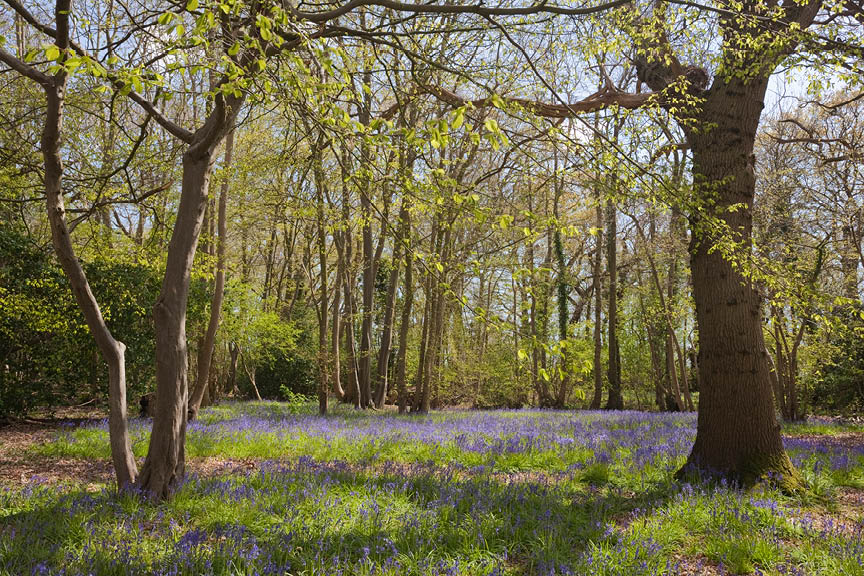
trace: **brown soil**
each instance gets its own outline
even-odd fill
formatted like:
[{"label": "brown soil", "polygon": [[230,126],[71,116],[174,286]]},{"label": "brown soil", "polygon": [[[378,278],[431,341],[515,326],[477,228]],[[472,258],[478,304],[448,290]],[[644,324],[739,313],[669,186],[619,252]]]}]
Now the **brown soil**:
[{"label": "brown soil", "polygon": [[818,440],[819,444],[840,448],[850,448],[864,446],[864,433],[846,432],[842,433],[827,435],[815,435],[811,434],[797,435],[784,435],[784,437],[792,439],[811,440]]}]

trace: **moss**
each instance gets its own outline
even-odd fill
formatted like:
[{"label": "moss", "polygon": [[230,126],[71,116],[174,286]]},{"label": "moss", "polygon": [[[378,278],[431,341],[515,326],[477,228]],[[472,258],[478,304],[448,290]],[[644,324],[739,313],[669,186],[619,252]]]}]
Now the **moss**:
[{"label": "moss", "polygon": [[776,486],[783,492],[790,495],[803,494],[807,488],[806,482],[798,470],[794,467],[785,451],[778,453],[752,457],[742,468],[740,479],[741,484],[746,487],[751,487],[765,483]]},{"label": "moss", "polygon": [[739,465],[737,469],[722,470],[715,468],[700,466],[698,457],[694,458],[692,453],[686,464],[675,473],[676,480],[692,483],[703,481],[712,478],[724,478],[741,486],[748,489],[765,484],[777,487],[783,492],[790,495],[799,495],[805,493],[807,489],[807,484],[798,470],[794,467],[785,451],[778,453],[752,456]]}]

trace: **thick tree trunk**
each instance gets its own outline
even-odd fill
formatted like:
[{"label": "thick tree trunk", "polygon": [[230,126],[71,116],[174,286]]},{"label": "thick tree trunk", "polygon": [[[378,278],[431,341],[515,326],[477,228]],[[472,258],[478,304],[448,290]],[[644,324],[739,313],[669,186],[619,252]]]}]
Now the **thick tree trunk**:
[{"label": "thick tree trunk", "polygon": [[610,200],[607,204],[606,210],[607,228],[607,266],[609,278],[608,335],[608,396],[605,410],[620,410],[624,408],[621,387],[620,353],[617,336],[618,319],[617,289],[617,211],[614,202]]},{"label": "thick tree trunk", "polygon": [[232,130],[225,139],[224,164],[225,175],[221,184],[218,205],[218,217],[216,247],[217,258],[214,290],[211,301],[210,315],[206,333],[198,353],[198,367],[196,385],[190,398],[188,416],[190,420],[195,418],[202,404],[209,382],[211,365],[217,330],[219,325],[222,305],[224,296],[226,259],[225,252],[227,229],[227,198],[228,194],[234,142],[234,133]]},{"label": "thick tree trunk", "polygon": [[[779,427],[775,419],[769,364],[763,338],[761,301],[752,281],[742,276],[738,269],[714,246],[718,240],[711,222],[692,215],[691,263],[695,306],[699,332],[700,397],[696,441],[686,464],[735,478],[745,483],[755,481],[767,473],[780,473],[790,485],[799,485],[798,477],[784,451]],[[716,79],[700,115],[705,123],[715,125],[709,133],[689,134],[694,158],[694,180],[699,197],[714,202],[714,215],[727,226],[737,242],[749,249],[752,231],[752,206],[755,188],[753,148],[768,79],[749,81]]]}]

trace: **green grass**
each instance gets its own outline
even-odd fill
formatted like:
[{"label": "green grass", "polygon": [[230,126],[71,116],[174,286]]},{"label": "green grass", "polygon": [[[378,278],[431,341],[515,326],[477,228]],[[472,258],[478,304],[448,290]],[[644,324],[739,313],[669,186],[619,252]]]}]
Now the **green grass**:
[{"label": "green grass", "polygon": [[[34,484],[0,491],[0,576],[37,573],[96,574],[202,574],[487,575],[584,574],[588,575],[675,574],[705,566],[731,574],[864,575],[861,510],[846,510],[841,521],[838,492],[864,479],[864,462],[857,453],[839,453],[813,442],[791,450],[811,488],[806,494],[787,495],[766,481],[747,493],[722,483],[682,484],[672,479],[692,442],[693,416],[546,412],[445,413],[422,417],[358,413],[340,408],[338,415],[318,419],[310,410],[268,402],[209,407],[189,432],[187,454],[191,460],[209,457],[256,460],[254,469],[220,476],[191,477],[167,503],[155,504],[133,494],[118,495],[110,486],[89,492],[73,481],[57,486]],[[52,441],[32,449],[34,458],[107,459],[107,436],[99,425],[60,430]],[[136,455],[146,449],[146,424],[133,424]],[[803,428],[809,436],[819,436],[818,428]]]}]

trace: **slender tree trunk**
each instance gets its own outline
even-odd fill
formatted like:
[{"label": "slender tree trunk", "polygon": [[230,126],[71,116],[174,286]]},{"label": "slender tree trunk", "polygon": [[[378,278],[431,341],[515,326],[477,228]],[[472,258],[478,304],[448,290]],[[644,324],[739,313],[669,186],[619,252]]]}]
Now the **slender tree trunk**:
[{"label": "slender tree trunk", "polygon": [[353,291],[354,287],[353,260],[353,242],[351,226],[351,208],[348,182],[350,178],[350,174],[348,170],[350,159],[347,149],[342,149],[342,178],[343,182],[342,191],[341,216],[343,228],[341,235],[343,250],[344,275],[342,279],[344,305],[346,314],[342,322],[348,357],[349,371],[349,381],[345,394],[345,400],[353,403],[355,408],[361,408],[360,378],[355,335],[355,321],[357,310]]},{"label": "slender tree trunk", "polygon": [[[363,266],[362,273],[362,302],[361,335],[358,376],[360,389],[360,401],[362,408],[370,408],[373,403],[371,390],[372,370],[372,328],[374,309],[375,280],[376,276],[375,255],[372,233],[371,164],[371,152],[369,140],[364,136],[360,144],[360,182],[362,257]],[[371,111],[372,97],[370,89],[364,89],[358,120],[363,126],[369,126],[371,119]],[[364,87],[371,87],[372,79],[371,69],[367,60],[363,76]],[[365,20],[365,13],[360,18]]]},{"label": "slender tree trunk", "polygon": [[610,200],[607,204],[606,210],[607,228],[607,264],[609,280],[608,335],[608,380],[609,384],[607,401],[605,409],[610,410],[620,410],[624,408],[623,399],[621,393],[620,353],[617,335],[618,320],[617,289],[617,212],[614,202]]},{"label": "slender tree trunk", "polygon": [[555,406],[560,409],[564,408],[568,393],[570,374],[569,374],[568,339],[569,313],[569,287],[566,275],[566,266],[560,229],[556,227],[554,234],[554,241],[557,269],[556,280],[559,344],[561,349],[560,368],[560,381]]},{"label": "slender tree trunk", "polygon": [[350,379],[349,386],[345,397],[353,403],[355,408],[359,409],[362,407],[361,398],[361,392],[355,333],[354,322],[356,315],[356,308],[351,287],[346,283],[344,286],[344,298],[346,302],[347,317],[343,322],[350,370],[349,375]]},{"label": "slender tree trunk", "polygon": [[46,198],[46,205],[54,249],[90,331],[108,368],[109,378],[109,438],[112,460],[116,475],[118,488],[125,489],[136,480],[137,468],[128,433],[125,366],[125,345],[114,338],[106,324],[82,266],[76,256],[66,223],[62,186],[63,170],[61,148],[66,80],[65,74],[60,73],[55,78],[53,86],[46,88],[47,108],[41,144],[45,170],[44,179]]},{"label": "slender tree trunk", "polygon": [[341,381],[341,348],[340,344],[341,324],[341,290],[344,274],[344,261],[341,248],[339,246],[339,241],[335,239],[339,235],[338,231],[334,232],[334,242],[337,247],[337,263],[336,278],[334,284],[332,310],[331,347],[333,390],[340,400],[344,400],[345,394]]},{"label": "slender tree trunk", "polygon": [[256,380],[256,365],[249,365],[246,361],[244,356],[241,362],[248,378],[253,391],[254,396],[256,401],[263,401],[258,388]]},{"label": "slender tree trunk", "polygon": [[769,366],[772,388],[774,392],[775,401],[777,402],[781,415],[785,420],[787,412],[785,397],[785,390],[782,381],[782,375],[779,368],[780,364],[779,362],[781,353],[778,342],[776,351],[777,355],[776,359],[771,357],[770,353],[767,355]]},{"label": "slender tree trunk", "polygon": [[596,239],[595,255],[593,267],[594,313],[594,368],[593,372],[594,382],[594,394],[590,406],[594,411],[601,407],[603,390],[602,355],[602,293],[603,229],[603,218],[602,203],[598,194],[596,210],[596,228],[597,232]]},{"label": "slender tree trunk", "polygon": [[558,175],[558,156],[556,148],[554,159],[554,168],[555,172],[553,213],[555,224],[553,235],[553,240],[556,268],[556,277],[555,282],[557,299],[558,333],[561,357],[560,362],[560,378],[558,392],[555,402],[555,408],[563,409],[566,403],[570,381],[568,349],[569,305],[569,297],[570,289],[567,276],[567,268],[561,231],[560,200],[562,193],[562,182]]},{"label": "slender tree trunk", "polygon": [[214,290],[211,301],[210,316],[204,339],[198,353],[198,370],[196,384],[190,399],[188,416],[190,420],[195,418],[201,406],[208,387],[212,359],[224,296],[226,260],[225,255],[227,231],[227,207],[234,140],[234,130],[226,136],[223,164],[224,176],[220,188],[220,194],[218,202],[218,237],[215,241],[217,257]]},{"label": "slender tree trunk", "polygon": [[[69,23],[72,11],[72,0],[57,0],[54,9],[56,25],[53,42],[60,50],[59,68],[51,75],[41,72],[6,51],[0,45],[0,60],[20,74],[36,82],[44,89],[46,96],[46,110],[40,144],[44,165],[44,185],[46,197],[46,209],[54,248],[60,264],[69,280],[72,292],[103,358],[108,365],[109,381],[109,442],[118,488],[124,490],[136,480],[137,468],[129,440],[126,406],[125,345],[113,338],[91,289],[84,270],[75,253],[66,221],[62,181],[64,172],[62,154],[65,99],[68,75],[63,65],[70,48],[70,30]],[[16,16],[16,37],[19,54],[24,51],[26,40],[24,22]]]},{"label": "slender tree trunk", "polygon": [[[398,391],[399,414],[406,412],[407,398],[406,366],[408,339],[414,295],[413,274],[413,253],[409,245],[405,250],[404,257],[405,274],[404,281],[403,304],[401,312],[396,368],[396,376]],[[400,219],[407,233],[404,237],[406,242],[410,242],[410,208],[404,199]]]},{"label": "slender tree trunk", "polygon": [[236,114],[243,102],[243,97],[224,100],[218,95],[214,109],[200,129],[193,135],[191,143],[183,156],[183,174],[180,203],[168,250],[165,274],[160,294],[154,307],[156,362],[156,408],[147,456],[139,478],[139,485],[143,491],[158,499],[167,498],[185,474],[185,436],[188,400],[188,352],[185,326],[189,286],[194,257],[202,226],[214,154],[216,149],[233,126]]},{"label": "slender tree trunk", "polygon": [[362,230],[362,240],[363,254],[361,335],[359,361],[360,403],[363,408],[368,408],[372,405],[371,390],[371,368],[372,328],[375,286],[375,268],[373,258],[374,250],[371,223],[371,204],[365,191],[361,200],[363,221]]},{"label": "slender tree trunk", "polygon": [[[325,209],[325,191],[326,181],[321,160],[323,136],[319,137],[319,144],[313,152],[313,159],[316,184],[316,203],[317,245],[319,265],[320,286],[318,358],[319,366],[319,386],[318,390],[319,414],[323,415],[327,413],[328,407],[328,374],[329,368],[327,335],[329,310],[328,303],[328,276],[326,242]],[[338,294],[338,278],[336,291]]]},{"label": "slender tree trunk", "polygon": [[440,276],[433,277],[434,292],[435,296],[432,311],[432,318],[426,356],[427,372],[424,382],[420,411],[427,414],[431,408],[433,384],[437,390],[440,379],[440,368],[442,360],[442,347],[445,319],[444,315],[446,299],[444,291],[446,284],[446,274],[449,256],[452,227],[449,222],[445,222],[445,229],[441,241],[440,260],[443,270],[439,272]]},{"label": "slender tree trunk", "polygon": [[[392,265],[389,276],[380,346],[377,362],[377,375],[375,404],[378,409],[383,407],[387,396],[389,367],[396,300],[396,293],[400,272],[402,241],[403,236],[406,231],[403,224],[394,239],[394,247]],[[405,212],[403,199],[403,207],[400,216]]]},{"label": "slender tree trunk", "polygon": [[[421,337],[418,364],[416,375],[414,396],[412,400],[412,412],[417,412],[421,410],[422,398],[425,385],[429,350],[430,346],[432,313],[435,296],[436,283],[431,272],[427,271],[424,291],[425,297],[423,318],[421,328]],[[433,223],[430,241],[433,254],[438,254],[438,239],[440,232],[440,215],[436,214]]]},{"label": "slender tree trunk", "polygon": [[420,345],[418,353],[418,362],[414,385],[414,392],[412,401],[411,412],[418,412],[420,409],[426,371],[426,359],[430,329],[432,303],[435,296],[430,292],[431,280],[428,274],[425,283],[425,295],[424,310],[421,325],[421,334]]},{"label": "slender tree trunk", "polygon": [[236,395],[237,391],[237,386],[236,382],[237,370],[240,349],[236,342],[231,341],[229,344],[229,353],[230,359],[227,389],[231,395]]},{"label": "slender tree trunk", "polygon": [[841,261],[841,267],[843,275],[843,296],[854,302],[859,302],[860,298],[858,286],[858,266],[859,258],[858,251],[860,248],[853,227],[849,222],[842,226]]}]

